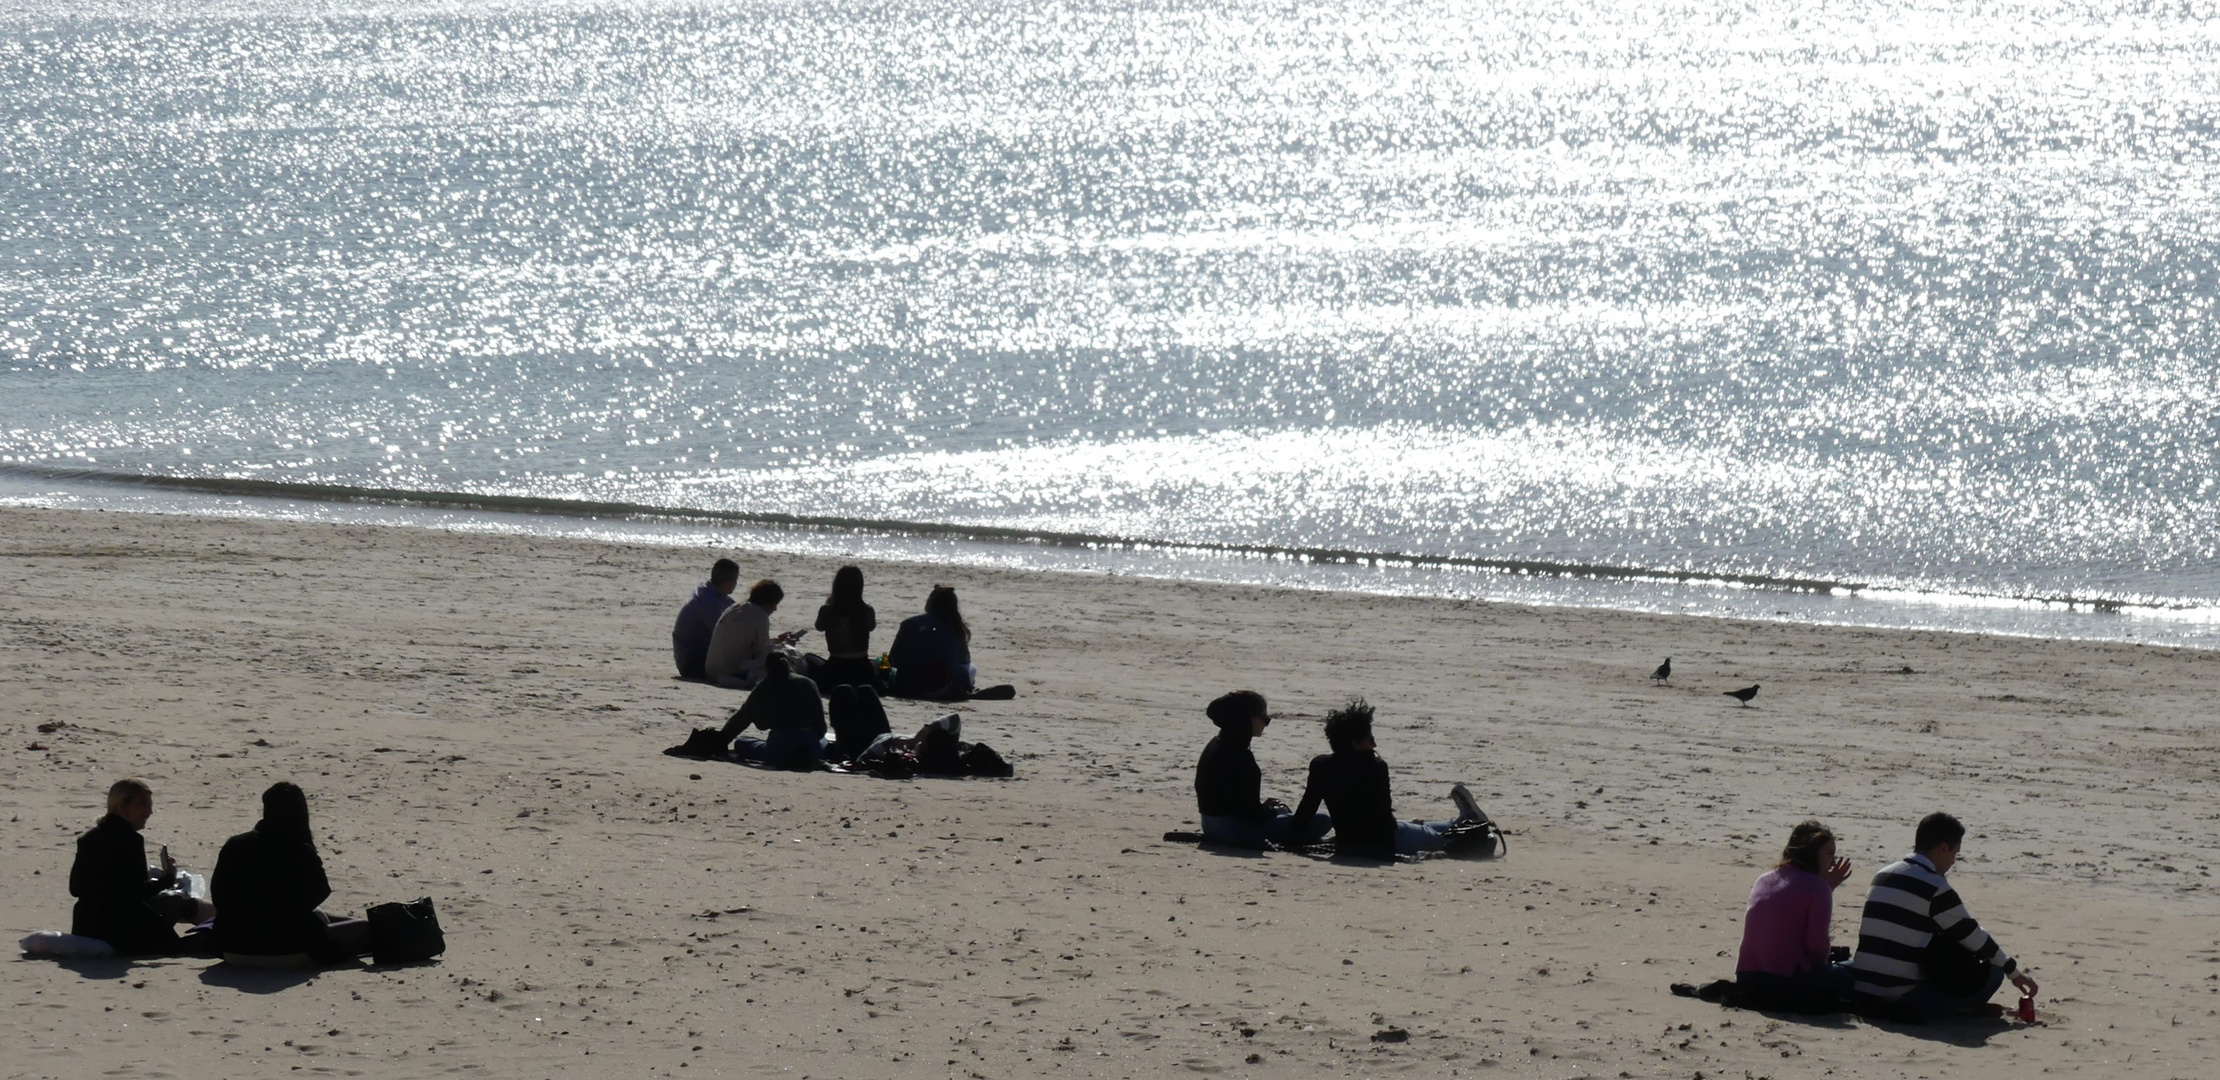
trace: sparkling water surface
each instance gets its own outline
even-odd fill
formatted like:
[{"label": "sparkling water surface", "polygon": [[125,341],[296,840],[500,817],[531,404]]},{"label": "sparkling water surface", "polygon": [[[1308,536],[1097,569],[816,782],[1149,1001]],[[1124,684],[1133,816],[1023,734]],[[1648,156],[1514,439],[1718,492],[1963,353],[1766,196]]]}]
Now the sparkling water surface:
[{"label": "sparkling water surface", "polygon": [[[606,500],[847,520],[946,523],[1179,542],[1608,568],[1611,582],[1537,596],[1465,573],[1386,587],[1675,610],[1803,613],[1802,601],[1713,602],[1618,571],[1831,582],[1907,603],[1879,622],[2007,629],[2208,644],[2220,598],[2219,202],[2220,20],[2210,5],[1893,3],[1249,4],[78,4],[20,0],[0,7],[0,445],[18,499],[58,498],[51,469]],[[1224,577],[1202,557],[1156,570]]]}]

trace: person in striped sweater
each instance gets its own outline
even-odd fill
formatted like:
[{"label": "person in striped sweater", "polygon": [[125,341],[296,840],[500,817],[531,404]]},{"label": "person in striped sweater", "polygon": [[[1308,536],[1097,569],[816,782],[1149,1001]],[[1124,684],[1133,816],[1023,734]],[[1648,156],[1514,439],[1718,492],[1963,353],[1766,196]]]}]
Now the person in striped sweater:
[{"label": "person in striped sweater", "polygon": [[2033,995],[2038,987],[1970,914],[1944,876],[1956,861],[1965,832],[1963,825],[1950,814],[1933,813],[1917,825],[1914,853],[1882,869],[1872,880],[1864,907],[1853,971],[1856,996],[1864,1010],[1923,1022],[1981,1010],[2007,978],[2026,995]]}]

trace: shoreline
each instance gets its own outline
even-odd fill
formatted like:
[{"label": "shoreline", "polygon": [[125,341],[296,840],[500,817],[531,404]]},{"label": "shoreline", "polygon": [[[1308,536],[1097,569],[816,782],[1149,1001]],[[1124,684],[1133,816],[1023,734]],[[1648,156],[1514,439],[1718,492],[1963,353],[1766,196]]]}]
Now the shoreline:
[{"label": "shoreline", "polygon": [[593,500],[152,475],[0,465],[0,507],[115,510],[263,520],[395,525],[681,546],[720,544],[785,553],[1090,574],[1125,574],[1179,581],[1852,628],[1948,632],[2220,650],[2220,609],[2180,602],[1972,591],[1954,592],[1826,579],[1317,547],[1188,541],[995,525],[816,517]]},{"label": "shoreline", "polygon": [[[717,553],[788,587],[774,629],[803,625],[838,559],[426,529],[0,508],[10,730],[6,791],[19,885],[4,903],[15,932],[66,927],[69,846],[114,776],[145,774],[159,802],[147,835],[201,870],[271,778],[304,784],[340,909],[431,894],[440,905],[450,953],[435,967],[317,974],[258,997],[203,961],[17,969],[9,1016],[25,1077],[131,1065],[235,1076],[306,1069],[604,1075],[612,1053],[630,1070],[677,1075],[1124,1075],[1276,1065],[1307,1075],[1512,1068],[1523,1076],[1686,1076],[1691,1070],[1896,1076],[1922,1062],[1978,1079],[2064,1063],[2152,1076],[2194,1075],[2220,951],[2210,932],[2220,743],[2208,704],[2220,657],[2189,649],[1765,623],[862,559],[884,637],[936,581],[962,592],[984,681],[1016,683],[1017,701],[964,706],[966,736],[1002,749],[1019,779],[958,782],[782,774],[661,757],[689,726],[717,722],[738,697],[669,677],[668,620]],[[1864,876],[1899,855],[1917,815],[1943,807],[1970,827],[1959,887],[1978,916],[2043,979],[2047,1027],[1934,1034],[1736,1013],[1666,995],[1664,984],[1730,975],[1743,894],[1795,821],[1820,816]],[[1459,779],[1514,833],[1508,859],[1383,867],[1213,853],[1159,839],[1192,823],[1191,767],[1209,733],[1202,703],[1239,684],[1263,690],[1282,719],[1257,746],[1267,793],[1293,802],[1324,710],[1357,693],[1374,701],[1401,816],[1436,812]],[[1835,941],[1855,936],[1856,884],[1836,896]],[[1718,693],[1754,681],[1765,689],[1747,710]],[[1645,674],[1669,654],[1677,686],[1650,687]],[[943,709],[899,702],[897,729]]]}]

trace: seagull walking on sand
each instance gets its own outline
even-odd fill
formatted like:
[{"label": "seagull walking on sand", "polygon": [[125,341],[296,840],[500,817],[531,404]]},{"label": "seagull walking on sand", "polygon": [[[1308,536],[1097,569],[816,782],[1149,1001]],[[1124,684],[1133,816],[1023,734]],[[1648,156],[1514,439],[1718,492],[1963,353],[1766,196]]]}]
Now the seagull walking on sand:
[{"label": "seagull walking on sand", "polygon": [[1669,657],[1650,674],[1651,681],[1660,683],[1669,682],[1671,674],[1671,662]]},{"label": "seagull walking on sand", "polygon": [[1749,703],[1757,694],[1759,690],[1759,685],[1752,685],[1745,688],[1723,692],[1723,696],[1729,696],[1738,699],[1743,707],[1747,707]]}]

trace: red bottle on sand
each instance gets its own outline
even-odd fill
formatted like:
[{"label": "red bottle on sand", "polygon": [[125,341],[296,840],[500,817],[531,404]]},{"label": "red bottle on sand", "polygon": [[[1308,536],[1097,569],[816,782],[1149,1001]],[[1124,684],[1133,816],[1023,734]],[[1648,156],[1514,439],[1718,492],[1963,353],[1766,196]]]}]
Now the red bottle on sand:
[{"label": "red bottle on sand", "polygon": [[2034,1022],[2036,1018],[2035,1003],[2033,994],[2024,995],[2020,1000],[2017,1012],[2018,1019],[2024,1022]]}]

